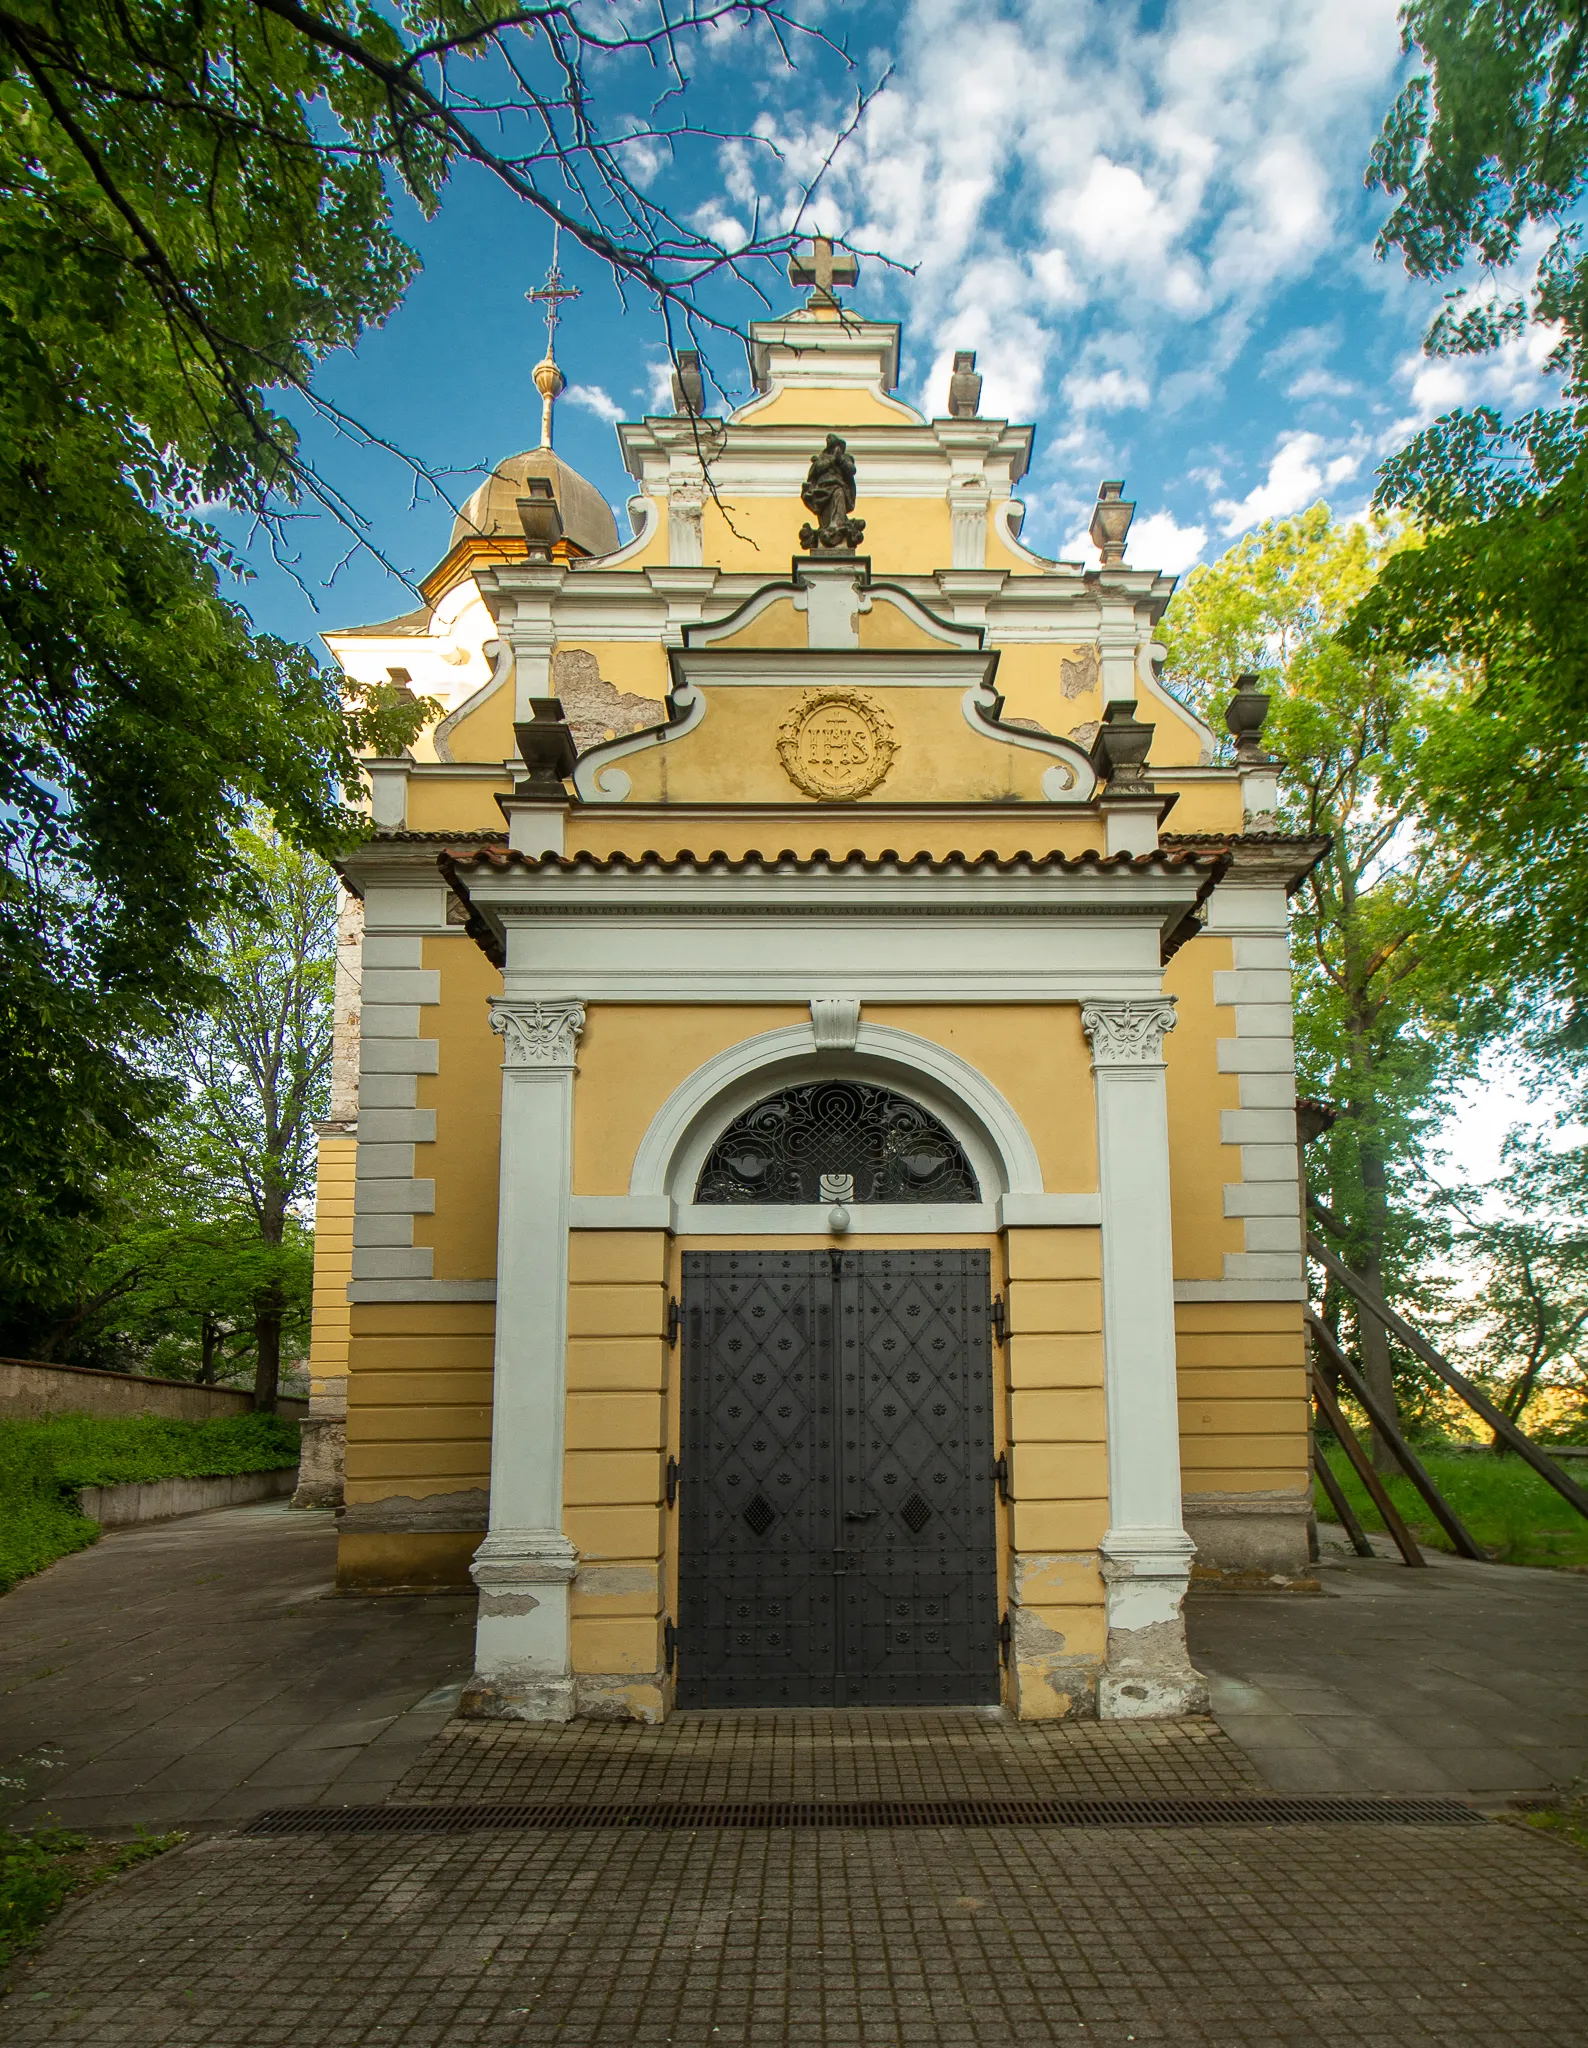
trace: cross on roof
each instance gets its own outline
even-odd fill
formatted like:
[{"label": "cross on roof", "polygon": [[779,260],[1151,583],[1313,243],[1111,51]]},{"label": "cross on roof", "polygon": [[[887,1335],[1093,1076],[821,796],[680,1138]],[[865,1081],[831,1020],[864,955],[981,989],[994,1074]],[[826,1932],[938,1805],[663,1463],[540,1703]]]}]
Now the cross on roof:
[{"label": "cross on roof", "polygon": [[564,286],[558,263],[558,247],[561,230],[555,227],[552,258],[543,287],[526,292],[525,297],[531,303],[543,303],[546,309],[547,347],[548,356],[553,356],[555,329],[560,320],[560,302],[576,299],[583,294],[578,288]]},{"label": "cross on roof", "polygon": [[789,276],[792,285],[813,287],[813,297],[828,302],[835,302],[835,286],[854,287],[858,276],[857,259],[849,252],[835,249],[830,238],[817,234],[790,260]]}]

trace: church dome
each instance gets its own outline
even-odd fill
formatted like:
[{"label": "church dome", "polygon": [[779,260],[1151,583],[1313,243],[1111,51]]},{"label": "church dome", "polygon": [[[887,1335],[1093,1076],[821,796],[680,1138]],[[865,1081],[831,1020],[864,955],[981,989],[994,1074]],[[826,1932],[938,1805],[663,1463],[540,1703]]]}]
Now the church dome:
[{"label": "church dome", "polygon": [[468,498],[453,526],[450,548],[470,539],[500,536],[523,538],[516,502],[531,477],[549,477],[561,516],[566,539],[578,550],[592,557],[615,552],[620,545],[616,521],[610,507],[597,489],[544,446],[509,457],[497,466],[491,477]]}]

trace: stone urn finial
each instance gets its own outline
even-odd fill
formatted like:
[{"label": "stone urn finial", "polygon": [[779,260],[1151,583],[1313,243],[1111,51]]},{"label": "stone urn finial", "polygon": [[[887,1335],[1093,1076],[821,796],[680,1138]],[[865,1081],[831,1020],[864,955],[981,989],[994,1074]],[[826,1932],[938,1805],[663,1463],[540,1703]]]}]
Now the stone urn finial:
[{"label": "stone urn finial", "polygon": [[1116,701],[1108,706],[1091,746],[1090,757],[1100,780],[1114,793],[1152,793],[1153,785],[1147,780],[1145,769],[1155,727],[1136,719],[1136,703]]},{"label": "stone urn finial", "polygon": [[1271,696],[1260,689],[1258,675],[1247,673],[1237,677],[1236,693],[1226,708],[1225,723],[1235,742],[1237,762],[1254,764],[1264,759],[1261,736],[1271,703]]}]

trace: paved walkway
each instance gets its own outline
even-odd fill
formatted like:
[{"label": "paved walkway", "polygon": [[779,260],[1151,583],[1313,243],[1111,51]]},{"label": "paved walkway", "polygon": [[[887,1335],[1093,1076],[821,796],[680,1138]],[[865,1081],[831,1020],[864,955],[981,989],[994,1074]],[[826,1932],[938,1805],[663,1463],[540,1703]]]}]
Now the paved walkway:
[{"label": "paved walkway", "polygon": [[[1020,1728],[991,1713],[692,1715],[659,1730],[588,1723],[548,1729],[450,1723],[446,1714],[468,1655],[469,1602],[342,1600],[329,1594],[326,1521],[266,1506],[115,1536],[0,1600],[0,1749],[24,1816],[50,1809],[90,1826],[197,1823],[187,1846],[83,1898],[11,1977],[0,2033],[25,2048],[797,2048],[966,2048],[966,2044],[1156,2043],[1165,2048],[1579,2047],[1588,1969],[1588,1858],[1516,1825],[835,1829],[550,1829],[405,1836],[242,1838],[222,1826],[265,1805],[644,1797],[919,1796],[1046,1791],[1225,1792],[1340,1781],[1416,1789],[1380,1738],[1409,1696],[1436,1737],[1452,1714],[1483,1742],[1425,1743],[1448,1782],[1572,1764],[1582,1725],[1570,1726],[1588,1581],[1488,1568],[1330,1567],[1320,1598],[1209,1596],[1192,1616],[1198,1655],[1217,1672],[1225,1722]],[[1470,1698],[1474,1654],[1512,1719]]]},{"label": "paved walkway", "polygon": [[1167,2048],[1486,2048],[1581,2048],[1588,1965],[1588,1858],[1509,1825],[1468,1828],[761,1830],[502,1832],[417,1839],[201,1839],[83,1901],[14,1981],[0,2018],[10,2048],[595,2048],[946,2048],[1151,2043]]},{"label": "paved walkway", "polygon": [[270,1805],[332,1797],[353,1802],[381,1798],[446,1721],[457,1694],[438,1689],[468,1673],[472,1650],[473,1598],[347,1598],[333,1595],[333,1518],[271,1502],[113,1532],[0,1598],[0,1817],[25,1826],[49,1818],[90,1830],[229,1824]]},{"label": "paved walkway", "polygon": [[1501,1797],[1579,1785],[1588,1771],[1588,1575],[1466,1562],[1430,1551],[1427,1570],[1409,1570],[1396,1559],[1359,1560],[1325,1531],[1322,1596],[1209,1594],[1188,1602],[1188,1633],[1196,1663],[1209,1675],[1214,1714],[1272,1786],[1289,1790],[1451,1791]]}]

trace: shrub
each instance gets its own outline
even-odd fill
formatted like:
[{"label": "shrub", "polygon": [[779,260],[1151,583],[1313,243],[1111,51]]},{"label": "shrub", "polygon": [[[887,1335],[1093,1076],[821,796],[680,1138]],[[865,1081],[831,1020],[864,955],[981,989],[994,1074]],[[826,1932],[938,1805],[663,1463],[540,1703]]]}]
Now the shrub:
[{"label": "shrub", "polygon": [[99,1527],[80,1512],[76,1494],[84,1487],[278,1470],[294,1465],[298,1455],[298,1425],[268,1414],[246,1414],[196,1423],[153,1417],[105,1418],[75,1415],[24,1421],[0,1421],[0,1590],[97,1539]]}]

